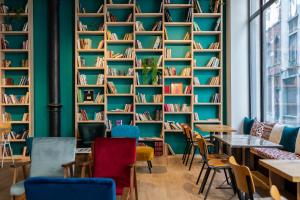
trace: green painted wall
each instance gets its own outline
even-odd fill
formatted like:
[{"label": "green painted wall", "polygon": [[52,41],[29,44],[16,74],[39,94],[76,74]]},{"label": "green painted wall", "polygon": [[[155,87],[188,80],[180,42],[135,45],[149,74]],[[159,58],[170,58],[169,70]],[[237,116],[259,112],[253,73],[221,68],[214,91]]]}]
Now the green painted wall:
[{"label": "green painted wall", "polygon": [[[35,95],[34,102],[35,106],[34,117],[34,136],[49,136],[48,110],[48,56],[48,32],[47,26],[48,22],[48,17],[47,6],[48,0],[33,0],[34,20],[34,86]],[[62,120],[62,136],[72,136],[73,135],[73,82],[73,42],[74,26],[73,0],[60,0],[60,40],[61,50],[60,54],[61,76],[61,92],[62,114],[61,112]]]}]

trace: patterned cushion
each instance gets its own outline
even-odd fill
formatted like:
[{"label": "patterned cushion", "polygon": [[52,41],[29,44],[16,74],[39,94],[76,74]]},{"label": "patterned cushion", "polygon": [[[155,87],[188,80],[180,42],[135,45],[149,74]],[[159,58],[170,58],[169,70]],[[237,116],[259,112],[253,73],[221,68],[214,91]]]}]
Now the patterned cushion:
[{"label": "patterned cushion", "polygon": [[255,121],[251,129],[250,134],[254,136],[261,137],[262,137],[264,129],[264,124],[263,122]]},{"label": "patterned cushion", "polygon": [[270,136],[270,135],[275,124],[276,123],[273,123],[265,122],[263,126],[265,127],[263,127],[263,131],[262,138],[268,140],[269,140]]},{"label": "patterned cushion", "polygon": [[273,159],[290,160],[300,160],[300,155],[286,151],[278,149],[279,148],[252,148],[251,150],[262,157],[268,159]]}]

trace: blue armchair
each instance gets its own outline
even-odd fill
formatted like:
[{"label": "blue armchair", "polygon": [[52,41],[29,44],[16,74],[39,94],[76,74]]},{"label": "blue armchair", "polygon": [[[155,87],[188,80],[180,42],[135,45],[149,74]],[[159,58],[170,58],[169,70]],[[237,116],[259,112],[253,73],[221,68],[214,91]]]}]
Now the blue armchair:
[{"label": "blue armchair", "polygon": [[104,200],[116,200],[116,187],[115,183],[112,179],[108,178],[65,178],[67,179],[59,178],[42,178],[36,177],[34,178],[30,178],[25,181],[25,185],[26,197],[27,200],[81,200],[95,200],[99,199]]},{"label": "blue armchair", "polygon": [[[52,137],[50,138],[46,137],[41,138],[32,138],[32,149],[30,154],[31,158],[31,162],[26,162],[18,164],[13,166],[14,170],[14,177],[13,184],[10,191],[12,197],[16,197],[25,196],[24,180],[17,182],[16,178],[18,177],[17,173],[19,167],[24,167],[30,164],[29,177],[66,177],[73,176],[73,171],[75,162],[76,140],[75,138],[61,137]],[[23,175],[26,177],[26,174]]]},{"label": "blue armchair", "polygon": [[[136,138],[137,143],[138,145],[138,142],[140,134],[140,130],[138,126],[123,125],[119,125],[112,128],[111,136],[114,138]],[[152,147],[146,146],[137,146],[136,149],[136,160],[139,161],[146,161],[148,165],[149,172],[151,173],[152,165],[152,161],[154,157],[154,150]]]}]

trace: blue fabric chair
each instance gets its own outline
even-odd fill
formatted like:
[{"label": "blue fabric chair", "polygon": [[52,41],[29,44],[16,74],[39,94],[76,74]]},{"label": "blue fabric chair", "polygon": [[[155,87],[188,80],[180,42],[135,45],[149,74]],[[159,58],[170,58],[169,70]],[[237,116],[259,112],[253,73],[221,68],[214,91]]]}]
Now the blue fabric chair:
[{"label": "blue fabric chair", "polygon": [[[111,137],[116,138],[136,138],[136,139],[138,145],[138,142],[140,134],[140,130],[138,126],[123,125],[119,125],[112,128]],[[152,164],[151,160],[152,161],[154,157],[154,150],[152,147],[146,146],[137,146],[136,151],[136,160],[139,161],[146,161],[148,166],[149,171],[151,174]]]},{"label": "blue fabric chair", "polygon": [[[31,162],[20,163],[19,165],[14,166],[14,177],[18,177],[17,175],[18,171],[18,167],[25,167],[30,164],[30,172],[29,177],[65,177],[73,174],[73,166],[75,163],[76,139],[69,137],[43,137],[39,138],[32,138],[32,149],[30,154],[31,156]],[[18,182],[14,178],[10,192],[13,197],[17,196],[21,196],[25,194],[24,184],[24,180]]]},{"label": "blue fabric chair", "polygon": [[108,178],[65,178],[67,179],[59,178],[46,178],[37,177],[31,178],[25,181],[25,185],[26,197],[27,200],[101,200],[116,200],[116,187],[115,183],[112,179]]}]

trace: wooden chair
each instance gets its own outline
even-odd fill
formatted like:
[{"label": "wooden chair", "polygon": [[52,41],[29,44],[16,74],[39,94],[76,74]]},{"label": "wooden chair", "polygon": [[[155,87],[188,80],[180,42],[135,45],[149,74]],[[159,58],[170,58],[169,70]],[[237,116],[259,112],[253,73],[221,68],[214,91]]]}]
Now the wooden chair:
[{"label": "wooden chair", "polygon": [[[10,157],[14,164],[13,153],[10,142],[9,135],[11,131],[11,124],[9,123],[0,123],[0,148],[2,149],[1,156],[1,168],[3,168],[4,161],[5,157]],[[9,152],[10,154],[7,153]]]},{"label": "wooden chair", "polygon": [[246,166],[240,165],[238,164],[233,156],[232,155],[229,159],[229,163],[231,168],[232,168],[235,178],[237,186],[238,191],[237,191],[239,199],[241,200],[244,199],[249,199],[253,200],[254,199],[253,195],[255,192],[255,187],[252,175],[250,169]]},{"label": "wooden chair", "polygon": [[[207,166],[207,169],[199,191],[199,194],[204,192],[205,187],[210,174],[211,170],[213,170],[213,174],[208,187],[204,199],[207,199],[209,192],[215,177],[217,171],[224,171],[225,178],[227,183],[232,185],[232,188],[235,193],[236,191],[236,186],[232,171],[231,170],[228,162],[228,158],[224,157],[223,159],[221,155],[217,154],[213,154],[213,155],[208,154],[207,145],[205,139],[201,138],[198,143],[200,153],[204,162],[200,173],[197,182],[198,182],[200,178],[205,165]],[[230,177],[231,183],[229,182],[229,178],[227,175],[227,170],[228,172]]]},{"label": "wooden chair", "polygon": [[270,189],[270,194],[273,200],[281,200],[281,196],[280,193],[278,189],[275,185],[272,185]]}]

